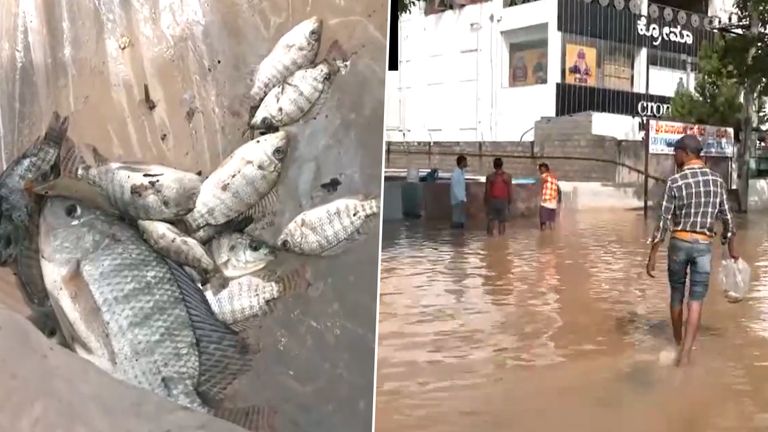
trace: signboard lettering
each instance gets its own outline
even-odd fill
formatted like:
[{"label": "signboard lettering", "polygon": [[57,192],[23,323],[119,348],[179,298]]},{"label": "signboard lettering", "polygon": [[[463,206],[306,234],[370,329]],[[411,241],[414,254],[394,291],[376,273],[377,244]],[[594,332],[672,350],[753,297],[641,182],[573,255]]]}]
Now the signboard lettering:
[{"label": "signboard lettering", "polygon": [[732,157],[734,146],[734,133],[732,128],[707,125],[691,124],[657,120],[650,120],[648,141],[650,154],[674,154],[673,150],[674,142],[685,134],[692,134],[698,136],[704,146],[703,156],[726,157]]},{"label": "signboard lettering", "polygon": [[637,106],[637,111],[641,116],[648,117],[662,117],[671,114],[671,105],[669,104],[660,103],[656,102],[640,101]]},{"label": "signboard lettering", "polygon": [[680,25],[672,27],[666,25],[660,28],[658,24],[652,24],[648,25],[647,16],[641,15],[637,21],[637,32],[642,36],[650,37],[654,46],[658,46],[661,42],[663,40],[691,45],[693,44],[693,37],[692,33],[686,30],[682,30]]}]

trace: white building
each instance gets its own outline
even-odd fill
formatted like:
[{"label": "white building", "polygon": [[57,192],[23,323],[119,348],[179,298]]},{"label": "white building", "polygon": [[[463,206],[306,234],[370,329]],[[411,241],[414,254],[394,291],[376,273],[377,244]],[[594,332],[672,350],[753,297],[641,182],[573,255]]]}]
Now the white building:
[{"label": "white building", "polygon": [[[691,89],[695,81],[696,55],[702,42],[715,36],[709,29],[712,18],[706,15],[633,0],[510,0],[492,0],[434,13],[435,6],[446,0],[427,0],[426,4],[399,19],[397,36],[399,51],[398,70],[388,72],[386,125],[388,141],[426,142],[532,141],[534,124],[538,119],[591,111],[593,133],[624,139],[640,139],[639,120],[643,115],[657,117],[668,111],[670,98],[680,85]],[[732,0],[712,0],[708,14],[725,17],[731,13]]]}]

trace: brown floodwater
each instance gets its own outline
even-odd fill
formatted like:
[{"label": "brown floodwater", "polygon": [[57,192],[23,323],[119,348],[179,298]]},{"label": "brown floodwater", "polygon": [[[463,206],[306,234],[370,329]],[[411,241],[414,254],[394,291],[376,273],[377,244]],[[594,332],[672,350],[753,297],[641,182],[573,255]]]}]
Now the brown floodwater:
[{"label": "brown floodwater", "polygon": [[666,252],[660,251],[656,280],[644,273],[649,225],[637,211],[607,211],[563,214],[556,232],[539,233],[535,220],[518,220],[509,226],[506,238],[488,238],[480,226],[462,233],[420,222],[384,224],[383,233],[379,321],[376,432],[415,430],[437,432],[476,430],[535,431],[737,431],[768,430],[768,224],[764,215],[754,214],[738,220],[740,253],[752,267],[751,295],[742,303],[730,305],[721,294],[718,279],[720,246],[713,250],[714,271],[692,366],[677,369],[666,362],[673,343],[667,316]]}]

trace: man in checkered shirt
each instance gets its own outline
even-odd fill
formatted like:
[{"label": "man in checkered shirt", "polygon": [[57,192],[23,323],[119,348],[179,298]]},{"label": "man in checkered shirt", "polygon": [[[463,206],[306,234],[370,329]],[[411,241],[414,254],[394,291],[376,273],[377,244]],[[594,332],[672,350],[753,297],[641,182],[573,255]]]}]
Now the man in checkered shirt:
[{"label": "man in checkered shirt", "polygon": [[[719,175],[707,168],[701,158],[703,147],[699,139],[693,135],[685,135],[674,143],[674,156],[679,172],[668,179],[661,209],[658,226],[654,233],[646,269],[649,276],[654,277],[656,254],[668,231],[672,231],[668,251],[668,277],[671,291],[670,310],[674,338],[679,350],[676,361],[677,366],[689,363],[692,348],[699,328],[703,301],[708,291],[711,259],[711,242],[715,235],[715,223],[718,218],[723,223],[722,244],[728,244],[729,254],[734,260],[738,259],[735,249],[733,219],[728,207],[725,184]],[[688,297],[688,318],[683,339],[683,306],[688,268],[690,268],[690,287]]]}]

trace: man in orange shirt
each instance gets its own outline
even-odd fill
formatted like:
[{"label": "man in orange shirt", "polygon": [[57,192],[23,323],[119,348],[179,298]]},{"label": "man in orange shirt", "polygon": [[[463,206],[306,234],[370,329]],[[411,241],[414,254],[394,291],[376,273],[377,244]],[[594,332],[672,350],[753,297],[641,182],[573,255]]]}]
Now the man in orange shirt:
[{"label": "man in orange shirt", "polygon": [[540,174],[541,192],[540,207],[539,212],[540,228],[543,232],[547,226],[552,230],[554,226],[558,204],[559,191],[558,182],[555,176],[551,173],[549,165],[543,162],[538,165],[538,169]]}]

